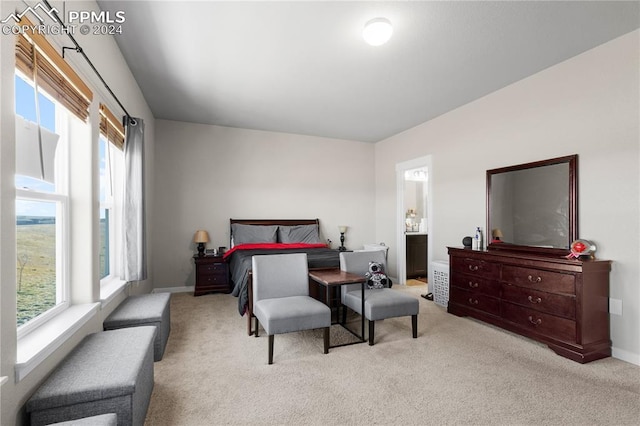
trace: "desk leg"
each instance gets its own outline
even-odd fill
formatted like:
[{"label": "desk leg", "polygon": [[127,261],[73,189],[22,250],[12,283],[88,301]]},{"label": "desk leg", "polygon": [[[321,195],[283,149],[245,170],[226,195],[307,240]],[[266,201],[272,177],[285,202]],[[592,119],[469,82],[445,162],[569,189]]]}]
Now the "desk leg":
[{"label": "desk leg", "polygon": [[365,281],[361,282],[361,335],[361,340],[365,342]]},{"label": "desk leg", "polygon": [[333,315],[331,310],[330,299],[330,286],[327,285],[326,288],[326,298],[325,302],[326,304],[330,309],[331,315],[330,313],[331,323]]}]

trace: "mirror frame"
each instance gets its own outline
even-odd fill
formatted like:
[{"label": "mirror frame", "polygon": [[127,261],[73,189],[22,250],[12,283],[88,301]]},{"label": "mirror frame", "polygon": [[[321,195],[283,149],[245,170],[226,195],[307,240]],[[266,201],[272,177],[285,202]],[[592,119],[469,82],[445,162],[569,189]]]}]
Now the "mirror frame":
[{"label": "mirror frame", "polygon": [[568,185],[569,229],[569,241],[567,241],[567,247],[578,238],[578,178],[577,174],[578,170],[577,164],[578,156],[577,154],[501,168],[489,170],[486,173],[487,184],[486,203],[487,225],[486,229],[487,247],[488,250],[502,250],[523,251],[547,256],[560,255],[564,256],[570,253],[569,248],[555,248],[531,246],[508,243],[491,243],[492,239],[490,217],[491,219],[491,177],[497,174],[558,164],[568,163],[569,167]]}]

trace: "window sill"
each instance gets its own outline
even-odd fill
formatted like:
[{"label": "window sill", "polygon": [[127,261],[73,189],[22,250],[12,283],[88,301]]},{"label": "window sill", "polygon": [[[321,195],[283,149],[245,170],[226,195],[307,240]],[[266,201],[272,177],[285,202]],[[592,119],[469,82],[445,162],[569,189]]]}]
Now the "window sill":
[{"label": "window sill", "polygon": [[100,300],[103,306],[111,302],[117,295],[126,290],[128,286],[128,282],[115,278],[113,278],[106,281],[101,282],[100,291]]},{"label": "window sill", "polygon": [[18,340],[17,345],[17,358],[15,368],[16,382],[20,381],[24,378],[56,350],[95,315],[101,305],[98,302],[89,304],[73,305],[61,313],[44,324]]}]

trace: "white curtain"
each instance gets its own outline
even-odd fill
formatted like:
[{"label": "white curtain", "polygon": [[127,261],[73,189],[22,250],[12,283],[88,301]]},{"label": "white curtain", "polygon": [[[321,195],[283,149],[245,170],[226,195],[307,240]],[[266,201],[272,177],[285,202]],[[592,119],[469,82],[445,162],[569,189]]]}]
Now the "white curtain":
[{"label": "white curtain", "polygon": [[136,118],[125,119],[125,181],[123,215],[124,230],[123,247],[123,281],[141,281],[147,279],[146,242],[145,188],[144,175],[144,123],[142,119]]}]

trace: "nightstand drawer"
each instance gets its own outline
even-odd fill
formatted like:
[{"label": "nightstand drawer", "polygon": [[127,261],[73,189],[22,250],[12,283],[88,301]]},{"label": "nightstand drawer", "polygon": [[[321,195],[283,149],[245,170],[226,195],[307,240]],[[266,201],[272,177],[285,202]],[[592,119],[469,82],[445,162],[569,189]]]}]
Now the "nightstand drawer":
[{"label": "nightstand drawer", "polygon": [[214,263],[212,264],[205,264],[199,267],[199,273],[206,275],[212,275],[217,274],[226,275],[227,271],[227,265],[224,263]]},{"label": "nightstand drawer", "polygon": [[198,277],[200,282],[198,284],[210,285],[211,284],[222,284],[226,285],[228,281],[227,276],[224,274],[204,274]]}]

